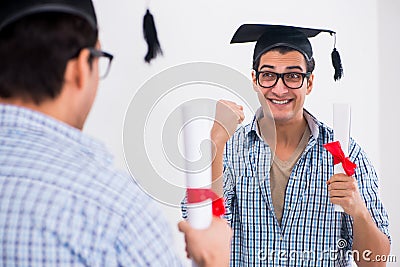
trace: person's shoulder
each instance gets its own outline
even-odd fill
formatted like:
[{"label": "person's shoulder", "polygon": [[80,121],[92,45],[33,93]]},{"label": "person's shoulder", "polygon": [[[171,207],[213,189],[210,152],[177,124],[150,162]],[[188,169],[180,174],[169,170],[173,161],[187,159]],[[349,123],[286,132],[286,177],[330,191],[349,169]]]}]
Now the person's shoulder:
[{"label": "person's shoulder", "polygon": [[252,134],[256,134],[255,130],[256,124],[256,120],[254,119],[249,123],[244,125],[240,125],[236,130],[229,140],[228,139],[227,145],[230,145],[244,142],[247,138],[248,136]]},{"label": "person's shoulder", "polygon": [[82,162],[82,167],[81,184],[86,187],[85,197],[89,197],[99,209],[105,209],[117,216],[125,216],[126,213],[130,211],[140,211],[145,202],[151,201],[149,198],[129,172],[125,170],[121,170],[115,167],[112,160],[106,161],[107,160],[100,161],[92,158],[92,159],[85,158]]},{"label": "person's shoulder", "polygon": [[[43,136],[41,142],[41,146],[48,146],[48,150],[43,156],[43,164],[47,164],[49,174],[46,183],[53,183],[67,193],[66,195],[72,195],[79,202],[109,214],[122,217],[132,206],[136,200],[143,203],[144,194],[129,173],[115,167],[113,155],[108,150],[104,143],[92,137],[80,132],[73,133],[73,131],[66,134],[53,133],[49,133],[49,136]],[[55,174],[63,178],[62,181],[56,179]]]},{"label": "person's shoulder", "polygon": [[[308,122],[308,124],[312,133],[318,132],[318,139],[321,144],[322,145],[326,143],[333,142],[334,140],[334,129],[325,123],[319,120],[313,115],[310,112],[306,111],[306,118]],[[366,157],[366,153],[365,152],[357,141],[351,136],[350,135],[349,152],[350,153],[349,157],[354,160],[359,157]]]},{"label": "person's shoulder", "polygon": [[349,152],[350,153],[349,158],[354,161],[358,161],[360,160],[371,165],[372,165],[367,155],[367,153],[363,148],[356,140],[354,137],[350,137]]}]

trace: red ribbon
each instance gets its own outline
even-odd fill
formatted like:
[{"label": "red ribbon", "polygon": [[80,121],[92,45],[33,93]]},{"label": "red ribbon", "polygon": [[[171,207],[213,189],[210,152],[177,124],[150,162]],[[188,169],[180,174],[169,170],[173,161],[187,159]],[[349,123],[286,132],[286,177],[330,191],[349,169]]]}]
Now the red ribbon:
[{"label": "red ribbon", "polygon": [[334,165],[341,163],[345,172],[348,176],[352,176],[355,172],[355,168],[358,166],[356,164],[349,160],[349,158],[345,156],[339,141],[335,141],[330,143],[324,144],[325,149],[326,149],[333,155],[334,159]]},{"label": "red ribbon", "polygon": [[211,189],[193,188],[187,188],[187,200],[188,204],[193,204],[202,202],[208,199],[212,199],[212,214],[215,216],[221,216],[225,214],[225,210],[223,198],[222,197],[218,197]]}]

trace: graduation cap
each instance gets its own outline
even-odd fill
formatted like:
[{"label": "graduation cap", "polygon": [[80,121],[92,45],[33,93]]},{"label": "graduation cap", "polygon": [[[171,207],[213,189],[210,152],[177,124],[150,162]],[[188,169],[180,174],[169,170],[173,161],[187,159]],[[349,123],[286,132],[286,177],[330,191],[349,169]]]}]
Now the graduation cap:
[{"label": "graduation cap", "polygon": [[317,35],[322,32],[326,32],[334,36],[335,40],[334,48],[331,54],[333,67],[334,66],[335,71],[334,78],[335,81],[339,79],[343,76],[343,70],[339,53],[338,52],[335,47],[336,43],[336,33],[331,30],[306,28],[282,25],[254,24],[242,24],[237,30],[232,38],[231,43],[241,43],[257,41],[254,49],[253,62],[256,62],[266,52],[274,48],[281,46],[289,47],[298,51],[303,54],[309,62],[313,57],[313,53],[311,44],[308,39]]},{"label": "graduation cap", "polygon": [[0,0],[0,31],[5,27],[10,24],[26,16],[42,13],[53,12],[57,12],[70,14],[78,16],[83,18],[87,20],[94,29],[97,30],[97,21],[95,11],[91,0]]}]

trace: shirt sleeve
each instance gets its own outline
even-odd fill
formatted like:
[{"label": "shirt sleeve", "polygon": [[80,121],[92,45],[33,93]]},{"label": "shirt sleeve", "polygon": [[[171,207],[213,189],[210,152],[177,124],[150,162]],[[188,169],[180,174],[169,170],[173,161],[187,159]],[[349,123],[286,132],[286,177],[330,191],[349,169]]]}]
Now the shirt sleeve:
[{"label": "shirt sleeve", "polygon": [[224,181],[223,184],[224,191],[223,193],[225,204],[225,209],[226,209],[224,217],[231,225],[232,222],[232,215],[235,196],[235,177],[233,173],[232,168],[230,168],[228,163],[224,157],[223,176]]},{"label": "shirt sleeve", "polygon": [[173,241],[169,226],[156,205],[149,198],[143,198],[141,205],[134,206],[125,217],[118,234],[115,244],[115,248],[117,255],[118,266],[184,266],[173,249]]},{"label": "shirt sleeve", "polygon": [[[391,242],[391,237],[389,231],[389,222],[388,215],[379,197],[379,188],[378,177],[376,171],[364,152],[357,145],[353,145],[353,152],[357,151],[356,156],[351,158],[357,165],[354,176],[357,179],[359,192],[367,207],[373,220],[377,226],[388,238]],[[352,243],[353,238],[352,227],[352,221],[351,216],[343,216],[342,233],[344,237]]]},{"label": "shirt sleeve", "polygon": [[389,221],[387,212],[384,207],[379,197],[379,188],[378,177],[375,170],[372,165],[366,157],[362,157],[358,163],[357,163],[361,178],[357,179],[360,193],[363,198],[370,213],[374,221],[377,226],[389,239],[391,242],[391,237],[389,231]]},{"label": "shirt sleeve", "polygon": [[182,217],[183,219],[187,219],[187,196],[186,193],[182,201],[181,202],[181,209]]}]

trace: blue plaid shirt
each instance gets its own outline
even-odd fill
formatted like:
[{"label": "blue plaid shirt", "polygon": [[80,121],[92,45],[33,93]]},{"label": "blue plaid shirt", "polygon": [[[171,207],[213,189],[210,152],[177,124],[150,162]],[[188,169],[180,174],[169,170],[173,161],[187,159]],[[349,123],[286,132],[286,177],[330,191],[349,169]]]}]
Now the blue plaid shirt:
[{"label": "blue plaid shirt", "polygon": [[[271,195],[270,185],[271,149],[260,136],[257,124],[257,114],[250,124],[239,128],[226,145],[224,156],[224,195],[226,203],[226,218],[230,223],[234,231],[231,254],[231,266],[349,266],[350,260],[353,236],[352,229],[352,219],[348,214],[335,212],[334,208],[329,199],[326,182],[334,173],[333,157],[323,148],[323,144],[333,141],[333,131],[305,111],[305,116],[312,134],[302,155],[294,167],[290,176],[286,190],[282,221],[280,226],[275,216]],[[363,198],[372,217],[379,229],[389,237],[387,214],[378,197],[378,180],[375,170],[363,151],[352,139],[350,149],[350,159],[358,165],[354,176],[357,180],[360,193]],[[186,216],[186,208],[183,204],[183,215]]]},{"label": "blue plaid shirt", "polygon": [[[333,157],[323,148],[323,144],[333,141],[333,131],[305,111],[305,117],[312,133],[307,146],[291,173],[286,190],[283,215],[281,225],[277,221],[272,203],[270,185],[271,149],[260,137],[255,116],[251,124],[239,129],[226,145],[224,160],[224,192],[227,210],[226,217],[230,222],[234,231],[234,237],[232,245],[231,266],[348,266],[351,261],[347,251],[351,250],[353,237],[352,228],[352,219],[348,214],[335,212],[329,198],[326,182],[334,173]],[[388,217],[378,197],[378,180],[375,170],[363,151],[352,139],[350,145],[350,159],[357,164],[356,172],[354,176],[357,180],[360,193],[363,198],[372,217],[379,229],[388,236]]]},{"label": "blue plaid shirt", "polygon": [[44,115],[30,110],[13,106],[0,105],[0,256],[1,266],[182,266],[171,247],[172,238],[169,227],[150,198],[140,190],[129,175],[116,171],[112,165],[112,158],[102,145],[91,139],[78,130]]}]

